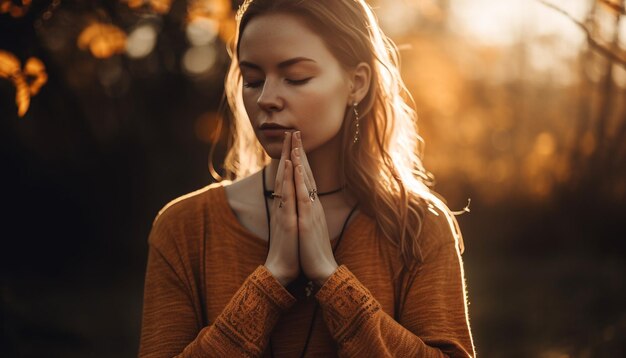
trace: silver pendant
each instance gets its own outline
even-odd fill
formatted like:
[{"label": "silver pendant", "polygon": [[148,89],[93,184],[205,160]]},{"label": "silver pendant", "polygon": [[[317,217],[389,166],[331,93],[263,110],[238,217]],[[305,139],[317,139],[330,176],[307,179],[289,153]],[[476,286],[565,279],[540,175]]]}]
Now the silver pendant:
[{"label": "silver pendant", "polygon": [[313,291],[314,287],[314,285],[312,281],[308,281],[308,282],[305,287],[305,292],[307,299],[309,299]]}]

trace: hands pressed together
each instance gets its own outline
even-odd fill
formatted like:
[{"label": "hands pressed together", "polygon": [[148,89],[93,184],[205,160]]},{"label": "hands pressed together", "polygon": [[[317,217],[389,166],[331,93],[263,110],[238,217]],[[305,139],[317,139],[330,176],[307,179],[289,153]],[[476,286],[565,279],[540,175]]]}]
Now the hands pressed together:
[{"label": "hands pressed together", "polygon": [[307,278],[315,282],[320,287],[338,266],[334,258],[323,207],[316,195],[315,200],[311,201],[310,192],[317,187],[304,151],[299,131],[295,132],[286,132],[274,187],[274,193],[281,196],[274,199],[270,225],[271,229],[270,245],[265,264],[266,268],[285,286],[298,277],[301,270]]}]

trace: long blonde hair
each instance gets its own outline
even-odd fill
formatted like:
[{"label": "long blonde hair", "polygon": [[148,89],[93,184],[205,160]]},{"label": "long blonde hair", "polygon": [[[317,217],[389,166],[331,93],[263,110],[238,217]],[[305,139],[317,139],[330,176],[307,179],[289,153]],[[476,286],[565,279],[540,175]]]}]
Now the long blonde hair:
[{"label": "long blonde hair", "polygon": [[[353,145],[353,110],[347,110],[342,128],[342,140],[340,157],[340,180],[350,194],[358,198],[361,211],[376,219],[377,229],[400,251],[405,265],[423,261],[419,240],[427,207],[435,205],[447,215],[449,223],[458,229],[456,221],[445,205],[430,188],[434,183],[434,177],[422,165],[424,142],[418,132],[417,117],[412,98],[400,76],[398,50],[393,41],[384,35],[372,10],[363,0],[246,0],[237,11],[237,32],[228,49],[232,60],[225,82],[225,92],[228,104],[224,114],[229,118],[232,136],[224,163],[225,178],[220,177],[211,166],[212,175],[219,181],[223,179],[234,180],[255,173],[271,161],[256,137],[243,105],[242,94],[242,78],[238,65],[238,45],[243,30],[252,17],[275,12],[292,14],[300,18],[323,39],[328,48],[345,69],[354,68],[359,62],[366,62],[372,69],[370,90],[358,106],[360,139]],[[454,229],[456,237],[460,241],[460,232]]]}]

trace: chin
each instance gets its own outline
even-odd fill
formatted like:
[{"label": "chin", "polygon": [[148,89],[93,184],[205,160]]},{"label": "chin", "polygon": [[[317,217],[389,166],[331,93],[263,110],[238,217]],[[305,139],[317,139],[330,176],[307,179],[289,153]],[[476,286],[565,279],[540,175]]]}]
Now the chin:
[{"label": "chin", "polygon": [[268,156],[269,156],[273,159],[280,159],[282,154],[282,143],[262,143],[263,145],[264,150]]}]

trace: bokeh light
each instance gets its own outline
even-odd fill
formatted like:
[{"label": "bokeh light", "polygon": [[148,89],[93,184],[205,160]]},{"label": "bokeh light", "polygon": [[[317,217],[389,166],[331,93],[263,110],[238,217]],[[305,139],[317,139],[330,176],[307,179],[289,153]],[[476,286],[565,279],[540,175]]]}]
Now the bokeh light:
[{"label": "bokeh light", "polygon": [[[415,102],[418,128],[425,141],[424,166],[435,175],[436,189],[456,213],[471,199],[472,212],[457,217],[464,235],[471,319],[479,356],[569,357],[624,357],[621,337],[626,335],[626,283],[622,236],[626,199],[626,21],[623,0],[370,0],[382,27],[400,48],[402,77]],[[136,356],[147,234],[155,214],[167,201],[211,182],[206,164],[210,146],[216,145],[213,161],[219,166],[229,143],[229,115],[222,111],[223,80],[229,61],[226,45],[235,34],[234,14],[242,0],[187,0],[51,1],[0,0],[0,89],[3,154],[9,199],[6,203],[15,215],[6,223],[25,240],[9,240],[6,283],[7,340],[16,352],[32,352],[32,356],[88,356],[95,350],[103,356]]]},{"label": "bokeh light", "polygon": [[131,31],[128,37],[126,45],[126,52],[130,58],[143,58],[150,54],[154,49],[157,39],[157,31],[154,26],[147,24],[142,24]]},{"label": "bokeh light", "polygon": [[183,70],[191,76],[198,76],[208,72],[216,62],[216,52],[213,46],[200,46],[189,48],[184,54],[182,62]]},{"label": "bokeh light", "polygon": [[122,53],[126,48],[126,43],[127,37],[124,31],[115,25],[103,23],[92,23],[85,28],[80,34],[77,40],[77,46],[81,49],[88,49],[95,58],[106,58],[118,53]]},{"label": "bokeh light", "polygon": [[202,18],[198,17],[188,24],[186,31],[187,38],[190,43],[194,46],[204,46],[214,42],[219,32],[219,23],[213,19],[207,18]]}]

